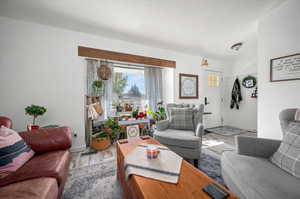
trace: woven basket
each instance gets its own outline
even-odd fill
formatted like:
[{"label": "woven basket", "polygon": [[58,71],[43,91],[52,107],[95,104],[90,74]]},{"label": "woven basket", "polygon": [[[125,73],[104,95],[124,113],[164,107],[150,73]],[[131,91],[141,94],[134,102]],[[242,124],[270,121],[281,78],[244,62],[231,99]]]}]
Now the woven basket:
[{"label": "woven basket", "polygon": [[101,62],[100,66],[97,70],[97,74],[100,79],[104,80],[108,80],[111,76],[111,70],[107,65],[107,63],[103,62]]},{"label": "woven basket", "polygon": [[107,148],[111,145],[111,141],[109,137],[104,137],[106,138],[96,138],[92,139],[92,148],[96,149],[97,150],[103,150]]}]

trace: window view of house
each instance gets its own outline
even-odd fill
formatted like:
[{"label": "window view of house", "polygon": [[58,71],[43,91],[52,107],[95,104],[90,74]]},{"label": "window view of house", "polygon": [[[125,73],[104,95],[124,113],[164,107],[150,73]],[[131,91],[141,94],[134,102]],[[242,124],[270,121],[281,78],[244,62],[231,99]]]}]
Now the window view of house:
[{"label": "window view of house", "polygon": [[114,67],[113,81],[112,104],[113,111],[120,112],[130,112],[134,108],[145,108],[147,104],[145,97],[145,83],[144,70],[142,69],[128,68],[124,68]]}]

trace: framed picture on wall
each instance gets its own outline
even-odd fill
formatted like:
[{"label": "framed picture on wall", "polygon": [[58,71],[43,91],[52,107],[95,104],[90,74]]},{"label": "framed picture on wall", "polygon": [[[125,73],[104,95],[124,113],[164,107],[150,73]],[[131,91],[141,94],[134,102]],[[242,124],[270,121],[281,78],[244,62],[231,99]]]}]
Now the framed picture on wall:
[{"label": "framed picture on wall", "polygon": [[127,139],[138,137],[140,136],[139,125],[130,125],[132,126],[128,126],[126,127],[127,133]]},{"label": "framed picture on wall", "polygon": [[281,57],[275,58],[270,60],[270,81],[272,82],[285,81],[296,80],[300,80],[300,53],[296,54]]},{"label": "framed picture on wall", "polygon": [[180,73],[179,76],[179,98],[182,99],[198,99],[198,75],[186,74]]}]

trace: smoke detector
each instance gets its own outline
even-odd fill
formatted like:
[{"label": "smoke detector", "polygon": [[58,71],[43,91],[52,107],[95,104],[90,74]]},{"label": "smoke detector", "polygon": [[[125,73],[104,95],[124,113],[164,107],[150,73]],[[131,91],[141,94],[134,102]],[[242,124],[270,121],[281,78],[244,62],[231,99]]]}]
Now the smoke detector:
[{"label": "smoke detector", "polygon": [[243,43],[242,42],[238,42],[240,43],[237,43],[231,46],[230,48],[233,50],[237,51],[242,47]]}]

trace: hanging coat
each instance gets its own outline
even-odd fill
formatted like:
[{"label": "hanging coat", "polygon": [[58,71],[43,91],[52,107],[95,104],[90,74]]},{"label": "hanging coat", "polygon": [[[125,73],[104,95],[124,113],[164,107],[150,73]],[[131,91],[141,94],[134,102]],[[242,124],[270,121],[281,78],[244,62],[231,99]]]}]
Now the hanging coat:
[{"label": "hanging coat", "polygon": [[239,110],[239,104],[242,100],[241,89],[240,83],[238,78],[237,77],[235,81],[234,82],[234,83],[231,96],[231,102],[230,107],[232,110],[235,106],[237,110],[238,108]]}]

